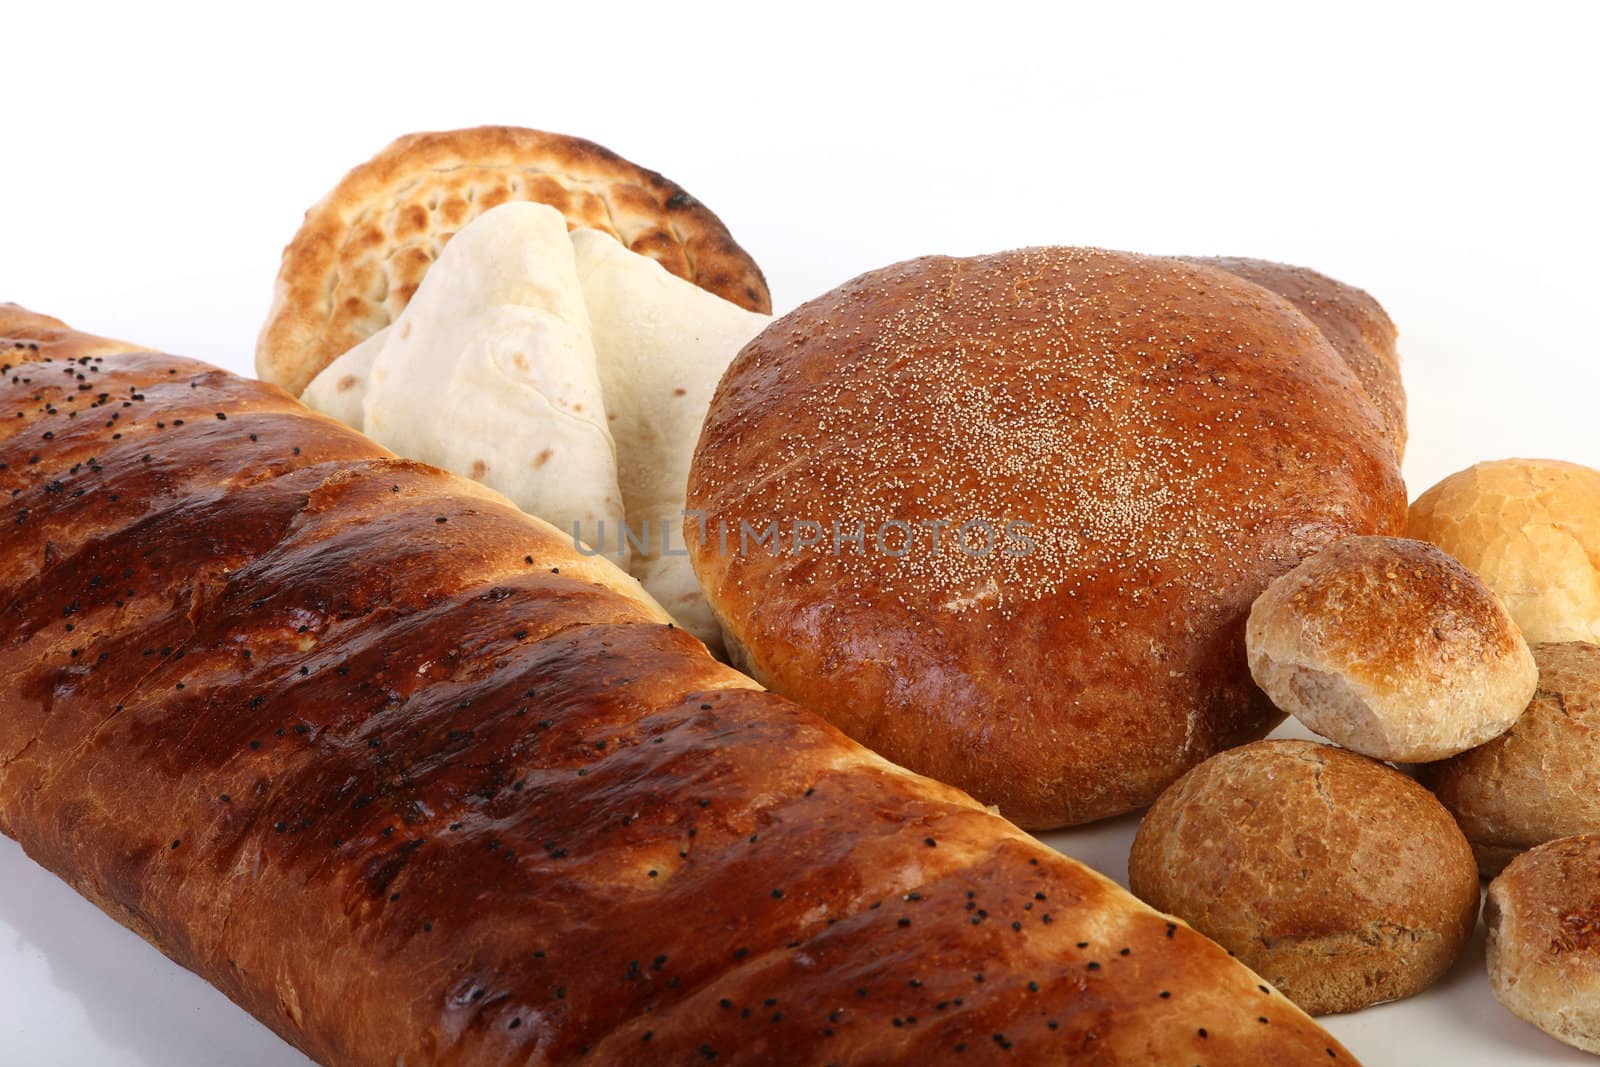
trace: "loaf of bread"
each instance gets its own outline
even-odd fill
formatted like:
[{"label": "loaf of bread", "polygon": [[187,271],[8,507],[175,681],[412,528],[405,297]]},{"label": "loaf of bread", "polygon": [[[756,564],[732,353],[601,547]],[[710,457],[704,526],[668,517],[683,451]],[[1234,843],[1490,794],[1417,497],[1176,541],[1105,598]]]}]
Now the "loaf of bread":
[{"label": "loaf of bread", "polygon": [[1017,1062],[1320,1064],[1350,1061],[1337,1042],[1221,949],[947,788],[881,761],[803,709],[715,662],[606,560],[578,556],[566,537],[474,483],[395,457],[279,390],[201,364],[75,333],[56,321],[4,306],[0,311],[0,487],[6,491],[0,575],[0,826],[36,860],[321,1063],[346,1067],[586,1063],[947,1063],[1010,1053]]},{"label": "loaf of bread", "polygon": [[1494,995],[1511,1012],[1563,1042],[1600,1055],[1600,834],[1570,836],[1545,843],[1515,858],[1489,886],[1485,906],[1487,970]]},{"label": "loaf of bread", "polygon": [[1188,921],[1236,954],[1311,1014],[1346,1012],[1414,994],[1435,982],[1458,956],[1477,919],[1480,887],[1470,847],[1450,816],[1427,791],[1392,767],[1341,749],[1300,740],[1272,739],[1230,750],[1193,769],[1163,794],[1142,820],[1129,857],[1130,885],[1143,901]]},{"label": "loaf of bread", "polygon": [[1379,760],[1417,762],[1444,759],[1477,746],[1505,732],[1524,711],[1539,677],[1531,651],[1501,602],[1475,575],[1435,546],[1411,539],[1373,536],[1341,539],[1273,581],[1252,606],[1245,635],[1252,676],[1273,701],[1311,730],[1343,746]]},{"label": "loaf of bread", "polygon": [[1216,267],[1104,250],[1041,247],[970,258],[924,257],[864,274],[775,321],[736,356],[713,399],[689,477],[690,555],[735,661],[765,685],[821,712],[852,736],[906,767],[959,786],[1029,829],[1082,823],[1142,807],[1186,770],[1216,752],[1262,737],[1282,718],[1249,679],[1243,629],[1250,604],[1270,580],[1342,535],[1401,531],[1406,500],[1394,446],[1363,385],[1313,322],[1278,294]]},{"label": "loaf of bread", "polygon": [[1600,642],[1600,470],[1563,460],[1510,459],[1480,463],[1451,475],[1421,494],[1410,507],[1407,534],[1435,544],[1467,566],[1501,597],[1529,643]]},{"label": "loaf of bread", "polygon": [[1600,834],[1600,646],[1582,641],[1535,645],[1532,650],[1539,669],[1536,694],[1511,729],[1487,743],[1447,760],[1417,767],[1418,776],[1454,816],[1471,843],[1482,874],[1493,877],[1521,852],[1552,839],[1584,833]]}]

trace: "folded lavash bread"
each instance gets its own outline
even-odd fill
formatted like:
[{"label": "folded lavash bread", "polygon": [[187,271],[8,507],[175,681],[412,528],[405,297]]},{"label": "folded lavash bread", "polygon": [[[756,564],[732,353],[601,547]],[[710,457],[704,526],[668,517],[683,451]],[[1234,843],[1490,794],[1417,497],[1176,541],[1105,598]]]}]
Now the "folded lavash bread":
[{"label": "folded lavash bread", "polygon": [[520,202],[501,206],[463,229],[445,248],[375,354],[362,352],[372,363],[362,402],[362,431],[401,455],[466,475],[506,495],[518,505],[586,543],[597,544],[606,529],[616,527],[623,515],[614,444],[607,424],[588,320],[563,216],[548,206]]},{"label": "folded lavash bread", "polygon": [[614,238],[597,230],[582,229],[571,232],[579,278],[590,315],[600,380],[617,449],[620,487],[630,530],[644,542],[633,542],[630,571],[676,620],[708,643],[720,648],[720,630],[695,578],[682,538],[688,472],[705,414],[720,377],[735,354],[770,322],[770,316],[749,311],[673,275],[655,261],[627,250]]},{"label": "folded lavash bread", "polygon": [[[525,510],[569,531],[579,522],[585,542],[625,565],[683,626],[717,649],[722,638],[683,550],[681,531],[688,470],[702,420],[720,375],[735,353],[770,321],[674,275],[651,258],[634,253],[603,232],[582,228],[567,235],[559,213],[541,205],[517,202],[492,209],[465,227],[445,249],[395,323],[355,346],[314,378],[303,400],[401,453],[482,481],[504,492]],[[480,375],[486,364],[477,330],[504,328],[507,318],[478,313],[472,322],[439,329],[426,324],[435,313],[462,314],[434,294],[467,292],[475,300],[522,291],[541,292],[541,285],[564,297],[549,307],[588,324],[587,344],[571,343],[577,332],[526,330],[520,310],[508,319],[520,327],[492,342],[525,357],[510,373],[538,395],[503,394]],[[440,389],[468,400],[463,418],[439,418]],[[574,425],[564,398],[570,390],[583,409]],[[480,453],[509,455],[509,462],[496,469]],[[580,458],[577,466],[552,462],[567,455]],[[605,437],[592,432],[603,410]],[[520,470],[522,456],[531,456],[532,473]],[[581,309],[572,310],[574,287],[581,292]],[[606,494],[598,509],[596,486]]]},{"label": "folded lavash bread", "polygon": [[0,828],[38,862],[322,1064],[353,1067],[583,1063],[1027,1063],[1295,1065],[1352,1063],[1336,1041],[1221,948],[944,786],[888,764],[811,714],[714,661],[606,560],[579,555],[567,537],[475,483],[395,456],[274,388],[198,363],[82,335],[49,318],[0,304],[0,400],[20,417],[0,420],[1,598],[15,609],[0,615]]}]

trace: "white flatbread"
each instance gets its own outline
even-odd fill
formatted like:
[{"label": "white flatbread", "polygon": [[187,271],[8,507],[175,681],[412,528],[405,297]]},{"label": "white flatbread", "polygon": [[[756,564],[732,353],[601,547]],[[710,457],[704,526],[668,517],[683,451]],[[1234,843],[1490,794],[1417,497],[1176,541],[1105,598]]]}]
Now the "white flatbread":
[{"label": "white flatbread", "polygon": [[683,516],[688,473],[701,426],[720,376],[740,349],[771,321],[770,316],[748,311],[671,274],[654,261],[630,251],[608,233],[581,228],[570,235],[590,320],[601,384],[618,456],[618,474],[629,529],[645,546],[633,545],[631,572],[679,623],[714,648],[720,644],[719,630],[684,551]]},{"label": "white flatbread", "polygon": [[[362,431],[397,453],[471,477],[506,495],[521,508],[595,545],[604,521],[610,549],[624,513],[617,477],[616,451],[607,423],[587,314],[563,215],[549,206],[519,201],[495,207],[464,227],[444,248],[375,354],[362,407]],[[626,553],[609,552],[622,563]]]},{"label": "white flatbread", "polygon": [[415,297],[394,323],[342,355],[311,382],[302,397],[309,405],[369,434],[399,454],[446,467],[498,489],[524,509],[570,532],[577,521],[583,539],[624,565],[684,628],[720,651],[721,635],[684,551],[683,512],[689,466],[709,402],[723,371],[741,347],[771,321],[684,281],[600,231],[582,229],[568,235],[559,212],[534,204],[507,204],[485,213],[458,233],[425,276]]}]

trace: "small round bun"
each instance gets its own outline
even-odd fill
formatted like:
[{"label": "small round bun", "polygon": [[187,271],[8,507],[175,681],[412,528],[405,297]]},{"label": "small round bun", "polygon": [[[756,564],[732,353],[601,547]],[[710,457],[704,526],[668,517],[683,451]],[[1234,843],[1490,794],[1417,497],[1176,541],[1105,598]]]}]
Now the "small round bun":
[{"label": "small round bun", "polygon": [[1145,901],[1192,924],[1266,978],[1303,1009],[1314,1015],[1343,1012],[1411,995],[1434,983],[1454,961],[1475,923],[1479,899],[1477,871],[1467,842],[1448,813],[1426,790],[1395,769],[1347,751],[1299,740],[1267,740],[1225,752],[1196,767],[1161,795],[1138,828],[1129,863],[1131,887]]},{"label": "small round bun", "polygon": [[1508,732],[1455,758],[1417,768],[1420,778],[1453,814],[1471,842],[1483,875],[1494,876],[1523,851],[1553,839],[1584,833],[1600,833],[1600,646],[1579,642],[1536,645],[1532,650],[1539,669],[1538,687],[1528,708]]},{"label": "small round bun", "polygon": [[1314,732],[1375,759],[1409,762],[1439,760],[1478,746],[1507,730],[1525,708],[1537,682],[1537,670],[1528,646],[1497,596],[1466,568],[1431,544],[1394,537],[1351,537],[1336,542],[1271,583],[1253,605],[1245,632],[1251,675],[1274,702]]},{"label": "small round bun", "polygon": [[1481,577],[1502,599],[1530,643],[1577,641],[1600,642],[1600,471],[1573,463],[1551,460],[1510,459],[1481,463],[1448,477],[1416,499],[1409,512],[1408,535],[1436,544]]},{"label": "small round bun", "polygon": [[1515,859],[1489,886],[1485,914],[1487,930],[1487,965],[1493,994],[1508,1010],[1558,1039],[1586,1051],[1600,1054],[1600,834],[1566,837],[1539,846]]}]

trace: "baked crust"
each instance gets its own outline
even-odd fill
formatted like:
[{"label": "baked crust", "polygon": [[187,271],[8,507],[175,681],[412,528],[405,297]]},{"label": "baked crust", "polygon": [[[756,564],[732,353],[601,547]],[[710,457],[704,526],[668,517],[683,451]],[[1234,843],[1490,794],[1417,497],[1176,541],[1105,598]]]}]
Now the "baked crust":
[{"label": "baked crust", "polygon": [[1600,647],[1583,641],[1535,645],[1532,652],[1538,666],[1537,690],[1527,708],[1508,731],[1481,746],[1446,761],[1418,766],[1418,776],[1453,814],[1474,847],[1482,874],[1492,878],[1520,853],[1551,839],[1586,833],[1600,833]]},{"label": "baked crust", "polygon": [[591,142],[573,137],[514,127],[485,127],[405,135],[347,174],[331,193],[308,211],[302,227],[284,251],[273,301],[256,346],[257,373],[298,396],[313,377],[341,354],[391,322],[406,305],[443,244],[468,221],[497,204],[520,199],[548,204],[563,212],[571,229],[587,227],[607,232],[633,251],[655,258],[665,269],[749,310],[771,313],[770,296],[760,269],[710,210],[673,182]]},{"label": "baked crust", "polygon": [[1345,747],[1380,760],[1415,762],[1443,759],[1471,749],[1505,732],[1523,713],[1538,681],[1538,669],[1526,642],[1496,595],[1465,567],[1433,545],[1402,537],[1353,537],[1338,541],[1273,581],[1252,606],[1245,632],[1252,676],[1277,705],[1313,731]]},{"label": "baked crust", "polygon": [[[706,520],[686,523],[686,540],[704,591],[757,679],[811,707],[891,760],[965,789],[1025,827],[1078,824],[1137,808],[1207,755],[1261,737],[1282,718],[1250,681],[1244,653],[1244,618],[1266,583],[1336,538],[1401,529],[1406,493],[1377,412],[1340,356],[1304,314],[1267,289],[1211,267],[1104,250],[1041,248],[966,259],[926,257],[865,274],[777,320],[734,359],[713,400],[690,473],[688,504]],[[738,529],[793,522],[947,524],[940,552],[925,529],[914,550],[898,558],[877,550],[739,551]],[[1037,549],[1020,558],[961,553],[954,534],[964,522],[1029,521]],[[719,530],[735,531],[724,552]]]},{"label": "baked crust", "polygon": [[1403,457],[1407,440],[1406,401],[1401,375],[1396,326],[1378,302],[1364,291],[1303,267],[1244,257],[1182,257],[1189,261],[1214,266],[1260,285],[1284,297],[1310,318],[1356,375],[1385,423],[1385,432],[1399,457]]},{"label": "baked crust", "polygon": [[1298,740],[1268,740],[1220,754],[1193,770],[1164,793],[1142,820],[1129,857],[1130,885],[1138,896],[1155,907],[1182,917],[1229,949],[1312,1015],[1338,1013],[1412,995],[1435,982],[1456,958],[1477,920],[1480,887],[1470,847],[1448,814],[1425,789],[1385,764],[1334,747]]},{"label": "baked crust", "polygon": [[132,351],[0,305],[0,401],[0,473],[7,551],[0,556],[0,826],[35,859],[321,1063],[352,1067],[588,1063],[962,1063],[1001,1047],[1020,1063],[1322,1064],[1351,1058],[1331,1037],[1222,950],[948,788],[885,763],[793,703],[758,689],[671,625],[624,574],[475,483],[394,456],[274,387],[181,358]]},{"label": "baked crust", "polygon": [[1420,495],[1410,507],[1408,536],[1435,543],[1470,569],[1500,596],[1529,643],[1600,642],[1600,470],[1567,461],[1517,458],[1480,463],[1450,475]]},{"label": "baked crust", "polygon": [[1600,1054],[1600,834],[1565,837],[1539,846],[1514,859],[1490,885],[1486,896],[1487,967],[1493,995],[1510,1011],[1560,1040],[1588,1052]]}]

